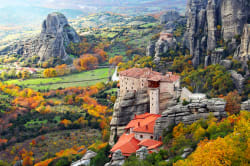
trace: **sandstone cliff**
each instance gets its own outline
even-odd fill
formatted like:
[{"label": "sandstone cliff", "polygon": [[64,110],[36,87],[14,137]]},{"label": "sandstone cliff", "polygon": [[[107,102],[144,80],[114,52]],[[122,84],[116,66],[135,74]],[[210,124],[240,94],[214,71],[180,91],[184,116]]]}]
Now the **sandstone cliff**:
[{"label": "sandstone cliff", "polygon": [[69,24],[66,17],[62,14],[60,13],[52,13],[47,16],[46,20],[43,21],[42,25],[42,29],[40,35],[32,39],[29,39],[25,41],[8,47],[1,51],[0,50],[0,54],[14,53],[22,55],[25,57],[38,56],[40,59],[40,61],[46,61],[53,57],[53,58],[57,58],[61,60],[66,61],[69,57],[65,51],[65,47],[71,42],[76,43],[80,42],[80,39],[76,32]]},{"label": "sandstone cliff", "polygon": [[156,62],[158,62],[161,56],[166,56],[167,52],[171,50],[176,50],[177,48],[177,40],[173,35],[172,39],[171,37],[166,38],[166,34],[173,34],[173,33],[177,28],[178,26],[182,26],[186,24],[186,20],[185,18],[180,16],[179,12],[172,10],[166,12],[161,16],[160,21],[163,26],[163,29],[161,33],[160,32],[160,36],[158,39],[150,40],[148,45],[146,51],[147,56],[151,56],[155,58]]},{"label": "sandstone cliff", "polygon": [[113,145],[115,140],[114,140],[116,136],[120,136],[124,132],[124,128],[134,117],[137,113],[137,115],[149,112],[150,107],[149,106],[149,97],[147,93],[147,90],[140,90],[136,92],[129,92],[124,96],[119,96],[114,106],[114,110],[112,118],[110,125],[111,127],[110,140],[110,144]]},{"label": "sandstone cliff", "polygon": [[175,125],[181,122],[185,124],[191,124],[196,121],[202,118],[207,119],[212,113],[216,118],[221,119],[227,116],[226,112],[225,111],[226,102],[222,99],[202,99],[201,101],[197,100],[198,101],[194,101],[184,107],[181,103],[177,105],[167,109],[166,111],[162,113],[162,117],[158,119],[157,120],[155,126],[155,137],[158,138],[162,135],[163,131],[163,130],[167,130],[170,126]]},{"label": "sandstone cliff", "polygon": [[205,56],[207,53],[209,57],[213,51],[218,47],[218,42],[223,41],[227,43],[227,47],[229,54],[233,53],[239,43],[238,44],[236,40],[238,36],[242,35],[244,25],[249,22],[250,12],[250,2],[247,0],[189,0],[187,4],[187,9],[186,14],[188,18],[187,23],[187,30],[185,36],[184,43],[186,47],[190,49],[190,53],[193,57],[193,64],[197,67],[199,64],[204,62]]}]

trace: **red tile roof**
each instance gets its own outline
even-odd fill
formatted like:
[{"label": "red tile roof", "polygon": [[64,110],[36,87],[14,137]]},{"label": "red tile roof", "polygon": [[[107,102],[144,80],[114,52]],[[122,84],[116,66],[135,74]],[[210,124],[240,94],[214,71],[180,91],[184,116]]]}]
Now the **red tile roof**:
[{"label": "red tile roof", "polygon": [[136,132],[140,132],[153,134],[154,132],[154,128],[155,122],[160,116],[161,118],[161,115],[145,113],[145,114],[140,115],[136,115],[133,120],[131,120],[127,126],[124,128],[127,129],[133,128],[133,131]]},{"label": "red tile roof", "polygon": [[[140,141],[135,138],[135,133],[130,134],[124,133],[119,139],[118,141],[113,147],[110,151],[113,152],[120,149],[123,155],[126,156],[130,156],[131,154],[136,152],[140,147],[141,146],[146,146],[150,151],[150,149],[154,149],[162,145],[162,142],[149,139],[144,140],[140,142]],[[141,132],[153,134],[154,132],[154,128],[155,122],[161,115],[146,113],[145,114],[137,115],[135,115],[134,119],[130,121],[128,125],[127,124],[126,129],[128,129],[132,128],[134,132]]]},{"label": "red tile roof", "polygon": [[124,76],[136,78],[147,78],[151,77],[155,75],[161,75],[161,73],[153,71],[151,70],[153,69],[147,68],[133,68],[123,71],[119,72],[120,77],[121,76]]},{"label": "red tile roof", "polygon": [[168,72],[166,75],[162,75],[162,74],[158,72],[152,71],[152,69],[148,68],[132,68],[127,70],[119,72],[119,75],[122,76],[130,77],[135,78],[146,78],[150,81],[164,81],[173,82],[177,81],[180,77],[177,75],[173,75],[172,72]]},{"label": "red tile roof", "polygon": [[117,150],[121,150],[122,154],[125,156],[130,156],[131,154],[137,152],[135,151],[139,149],[138,143],[141,142],[134,137],[135,134],[128,134],[124,133],[119,139],[118,141],[113,147],[113,148],[109,151],[114,152]]},{"label": "red tile roof", "polygon": [[156,148],[162,145],[163,143],[160,141],[150,139],[146,139],[144,140],[143,140],[137,145],[142,146],[148,147],[146,148],[149,150],[151,150]]}]

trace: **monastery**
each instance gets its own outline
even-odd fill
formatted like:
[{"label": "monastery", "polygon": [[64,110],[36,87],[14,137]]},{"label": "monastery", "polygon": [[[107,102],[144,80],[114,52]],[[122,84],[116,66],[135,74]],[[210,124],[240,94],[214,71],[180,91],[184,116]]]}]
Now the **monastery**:
[{"label": "monastery", "polygon": [[161,138],[154,138],[154,129],[156,120],[161,117],[161,113],[166,108],[162,107],[161,109],[161,103],[165,103],[167,101],[164,101],[166,95],[177,96],[177,91],[180,87],[180,77],[169,72],[164,75],[158,72],[153,71],[149,68],[131,68],[131,69],[123,71],[119,73],[120,88],[119,95],[122,96],[131,91],[137,91],[141,89],[146,89],[148,93],[150,100],[150,113],[146,113],[141,115],[135,115],[133,119],[129,122],[125,128],[125,132],[120,137],[117,142],[110,151],[113,153],[118,150],[121,150],[123,156],[129,156],[134,153],[142,147],[146,147],[150,153],[158,151],[162,144]]},{"label": "monastery", "polygon": [[119,73],[120,89],[119,95],[122,96],[126,94],[127,92],[132,91],[137,91],[140,89],[147,89],[149,97],[150,97],[150,113],[155,114],[161,114],[161,112],[166,108],[162,108],[161,103],[166,103],[166,101],[164,101],[164,97],[167,95],[177,96],[177,90],[179,89],[180,85],[180,77],[169,72],[165,75],[162,75],[161,73],[153,71],[149,68],[132,68],[127,70],[126,70]]}]

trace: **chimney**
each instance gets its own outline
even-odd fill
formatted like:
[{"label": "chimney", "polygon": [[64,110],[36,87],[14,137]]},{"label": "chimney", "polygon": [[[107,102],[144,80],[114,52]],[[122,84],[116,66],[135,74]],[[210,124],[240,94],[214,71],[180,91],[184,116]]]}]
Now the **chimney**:
[{"label": "chimney", "polygon": [[138,122],[138,126],[140,127],[140,122]]}]

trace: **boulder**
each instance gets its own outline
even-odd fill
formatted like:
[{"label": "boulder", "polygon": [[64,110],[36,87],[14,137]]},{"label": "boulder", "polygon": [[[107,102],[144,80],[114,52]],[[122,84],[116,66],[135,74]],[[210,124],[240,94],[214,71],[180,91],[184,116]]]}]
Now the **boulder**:
[{"label": "boulder", "polygon": [[146,147],[142,147],[136,151],[136,157],[140,159],[141,160],[145,160],[148,154],[148,151]]},{"label": "boulder", "polygon": [[244,87],[244,83],[245,79],[242,75],[233,70],[231,72],[230,70],[231,76],[236,87],[239,93],[241,93]]},{"label": "boulder", "polygon": [[250,99],[244,102],[242,102],[241,106],[241,110],[245,110],[250,111]]},{"label": "boulder", "polygon": [[105,164],[105,166],[122,166],[124,164],[125,160],[125,158],[122,154],[121,150],[118,150],[114,152],[112,156],[112,158],[110,162]]},{"label": "boulder", "polygon": [[231,69],[232,65],[232,61],[230,60],[221,60],[220,65],[224,66],[227,70]]},{"label": "boulder", "polygon": [[93,158],[97,155],[97,153],[90,150],[88,150],[85,155],[84,155],[82,159],[85,160],[87,160]]}]

